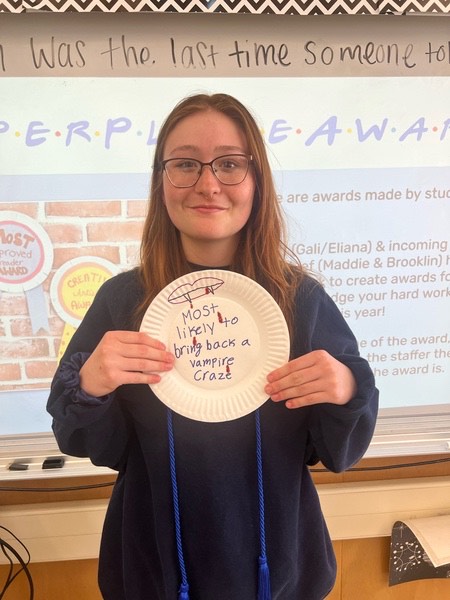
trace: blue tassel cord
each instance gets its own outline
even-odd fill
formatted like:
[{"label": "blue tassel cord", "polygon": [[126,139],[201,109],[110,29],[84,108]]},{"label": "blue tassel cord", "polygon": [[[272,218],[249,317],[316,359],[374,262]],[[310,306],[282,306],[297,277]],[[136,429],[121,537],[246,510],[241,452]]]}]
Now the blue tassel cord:
[{"label": "blue tassel cord", "polygon": [[259,557],[258,582],[258,600],[271,600],[270,575],[266,557]]},{"label": "blue tassel cord", "polygon": [[189,586],[186,584],[181,584],[180,588],[178,592],[178,600],[189,600]]},{"label": "blue tassel cord", "polygon": [[178,600],[189,600],[189,589],[183,551],[181,531],[181,524],[178,489],[176,474],[176,467],[175,448],[173,426],[173,412],[168,408],[167,415],[167,419],[169,443],[170,463],[171,478],[173,498],[173,503],[175,523],[175,530],[178,559],[182,582],[178,592]]},{"label": "blue tassel cord", "polygon": [[[262,452],[260,417],[259,409],[255,413],[256,435],[257,476],[258,482],[259,513],[260,529],[260,553],[258,571],[258,591],[257,600],[271,600],[270,574],[266,554],[265,523],[265,515],[263,481]],[[179,566],[181,574],[181,583],[178,593],[178,600],[189,600],[189,588],[182,544],[180,511],[179,504],[178,488],[176,474],[176,466],[173,424],[173,413],[169,408],[167,414],[170,460],[170,466],[172,486],[176,542]]]},{"label": "blue tassel cord", "polygon": [[271,600],[270,575],[266,554],[265,519],[265,506],[264,501],[263,478],[262,451],[262,442],[261,435],[260,414],[258,409],[255,413],[256,433],[257,474],[258,480],[259,511],[260,529],[260,542],[261,554],[259,558],[258,579],[258,593],[257,600]]}]

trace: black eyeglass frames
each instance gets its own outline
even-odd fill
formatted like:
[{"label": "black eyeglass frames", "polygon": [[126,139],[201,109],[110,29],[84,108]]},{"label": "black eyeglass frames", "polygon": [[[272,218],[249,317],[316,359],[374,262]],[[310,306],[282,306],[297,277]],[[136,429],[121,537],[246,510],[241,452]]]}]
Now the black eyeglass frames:
[{"label": "black eyeglass frames", "polygon": [[247,175],[250,164],[254,158],[250,155],[244,154],[229,154],[219,156],[208,162],[203,162],[196,159],[185,157],[166,159],[160,163],[160,168],[164,170],[170,182],[174,187],[183,188],[187,188],[196,185],[201,176],[204,167],[210,167],[216,178],[224,185],[237,185],[243,182]]}]

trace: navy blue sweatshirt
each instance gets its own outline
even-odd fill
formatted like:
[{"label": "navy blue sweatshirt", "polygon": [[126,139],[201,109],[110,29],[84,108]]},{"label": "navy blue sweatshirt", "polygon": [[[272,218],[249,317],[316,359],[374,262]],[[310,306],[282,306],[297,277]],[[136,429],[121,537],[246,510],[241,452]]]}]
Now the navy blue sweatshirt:
[{"label": "navy blue sweatshirt", "polygon": [[[53,429],[62,453],[90,458],[93,463],[119,471],[104,523],[99,566],[99,585],[105,600],[176,600],[181,579],[177,558],[167,430],[167,409],[146,385],[124,385],[104,398],[80,398],[63,373],[65,362],[93,351],[106,331],[132,329],[132,315],[143,294],[136,269],[113,277],[103,285],[69,345],[53,381],[47,409],[53,417]],[[357,382],[357,396],[344,406],[322,404],[293,410],[268,400],[260,409],[264,474],[266,541],[273,600],[322,600],[334,585],[336,570],[334,553],[308,466],[320,461],[333,472],[345,471],[362,457],[370,442],[376,422],[378,395],[370,365],[359,355],[356,340],[333,301],[319,284],[306,277],[296,295],[295,333],[291,342],[292,358],[316,349],[324,349],[351,369]],[[216,423],[199,422],[174,414],[173,421],[184,556],[190,587],[190,600],[255,600],[257,596],[257,570],[260,547],[254,413],[232,421]]]}]

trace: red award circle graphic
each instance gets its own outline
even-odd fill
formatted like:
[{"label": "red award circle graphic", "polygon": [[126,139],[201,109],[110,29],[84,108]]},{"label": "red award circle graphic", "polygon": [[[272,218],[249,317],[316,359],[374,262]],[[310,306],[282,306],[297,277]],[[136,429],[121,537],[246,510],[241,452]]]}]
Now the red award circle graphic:
[{"label": "red award circle graphic", "polygon": [[53,248],[50,240],[46,232],[39,223],[22,213],[10,211],[0,211],[0,290],[14,293],[30,290],[37,287],[46,279],[50,272],[53,260]]}]

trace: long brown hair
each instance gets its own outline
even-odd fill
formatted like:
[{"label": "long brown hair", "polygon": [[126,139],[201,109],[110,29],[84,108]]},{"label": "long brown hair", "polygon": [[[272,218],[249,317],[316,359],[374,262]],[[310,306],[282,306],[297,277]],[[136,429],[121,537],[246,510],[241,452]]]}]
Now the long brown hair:
[{"label": "long brown hair", "polygon": [[143,302],[138,308],[137,319],[141,319],[145,310],[156,295],[169,283],[192,270],[184,254],[179,233],[169,218],[163,199],[163,171],[160,167],[168,135],[181,120],[191,115],[202,111],[215,110],[231,118],[245,135],[248,145],[248,151],[253,157],[252,166],[256,184],[251,214],[241,233],[240,242],[230,268],[258,282],[272,295],[282,310],[291,330],[294,297],[295,291],[303,274],[302,267],[289,250],[286,243],[286,230],[275,188],[263,138],[254,118],[246,107],[235,98],[226,94],[199,94],[186,98],[176,105],[163,124],[158,135],[154,159],[148,212],[144,225],[141,247],[141,260],[139,270],[145,291]]}]

